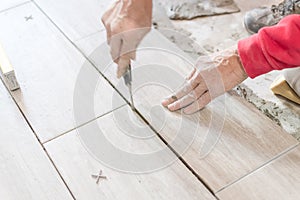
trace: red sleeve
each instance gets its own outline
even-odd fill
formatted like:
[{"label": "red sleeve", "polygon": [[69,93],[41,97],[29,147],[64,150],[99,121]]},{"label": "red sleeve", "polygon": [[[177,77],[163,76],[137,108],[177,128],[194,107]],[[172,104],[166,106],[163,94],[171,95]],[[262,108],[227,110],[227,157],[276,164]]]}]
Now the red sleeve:
[{"label": "red sleeve", "polygon": [[300,66],[300,15],[290,15],[281,20],[277,25],[271,27],[267,27],[262,29],[256,34],[248,38],[239,41],[238,46],[238,51],[243,65],[245,70],[249,77],[254,78],[258,76],[269,72],[273,70],[280,70],[286,68],[291,68]]}]

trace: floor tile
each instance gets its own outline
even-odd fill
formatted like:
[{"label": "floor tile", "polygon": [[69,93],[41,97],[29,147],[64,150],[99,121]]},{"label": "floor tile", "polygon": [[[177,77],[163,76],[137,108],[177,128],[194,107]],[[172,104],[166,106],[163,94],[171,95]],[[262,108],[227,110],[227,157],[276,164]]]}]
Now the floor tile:
[{"label": "floor tile", "polygon": [[101,17],[105,11],[109,6],[113,2],[108,0],[66,0],[62,1],[56,0],[36,0],[37,5],[41,8],[66,35],[73,41],[80,39],[96,32],[105,29],[101,21]]},{"label": "floor tile", "polygon": [[[135,124],[137,122],[127,117],[136,117],[128,106],[125,106],[88,124],[73,132],[67,134],[46,144],[46,148],[64,178],[77,199],[174,199],[215,199],[202,184],[176,157],[158,138],[148,127],[142,124]],[[96,180],[91,177],[91,174],[96,174],[101,170],[108,179],[101,179],[97,186]],[[164,166],[165,160],[169,156],[175,162],[167,166]],[[110,151],[108,146],[116,147],[117,151]],[[153,137],[143,138],[139,138],[136,136],[144,136],[147,134]],[[152,171],[151,167],[160,166],[156,170]],[[149,173],[143,173],[143,169],[148,169]],[[96,131],[95,127],[98,127],[101,133]],[[125,170],[127,166],[133,170]]]},{"label": "floor tile", "polygon": [[[0,37],[3,41],[4,48],[15,70],[21,89],[12,93],[23,112],[42,142],[47,141],[88,121],[106,113],[124,104],[121,98],[86,59],[77,50],[53,25],[33,4],[27,4],[0,14],[0,24],[6,31],[0,33]],[[27,21],[23,17],[30,14],[33,18]]]},{"label": "floor tile", "polygon": [[231,199],[239,199],[250,200],[254,199],[267,200],[279,200],[283,199],[290,200],[295,200],[299,199],[300,175],[299,176],[300,164],[300,148],[297,147],[286,154],[278,158],[271,163],[258,170],[234,184],[227,188],[217,194],[221,200]]},{"label": "floor tile", "polygon": [[0,6],[0,12],[4,10],[12,8],[26,2],[29,2],[29,0],[2,0]]},{"label": "floor tile", "polygon": [[[161,106],[161,100],[183,84],[185,76],[191,71],[193,64],[189,58],[184,56],[184,53],[174,49],[174,45],[154,30],[142,42],[137,53],[137,60],[132,64],[133,68],[133,88],[134,94],[133,98],[137,109],[149,122],[169,143],[173,147],[211,188],[215,192],[253,171],[279,154],[295,146],[298,142],[250,104],[241,98],[231,94],[227,94],[218,98],[214,101],[202,111],[191,116],[183,115],[177,112],[171,113]],[[116,66],[111,63],[108,49],[104,44],[99,47],[101,33],[81,41],[76,44],[81,50],[87,54],[90,58],[104,74],[126,98],[129,99],[128,90],[122,80],[117,79],[115,73]],[[104,55],[101,57],[96,55]]]},{"label": "floor tile", "polygon": [[0,147],[1,151],[0,156],[0,199],[11,200],[19,199],[30,200],[50,199],[65,200],[73,199],[49,159],[25,120],[7,91],[0,80],[0,120]]}]

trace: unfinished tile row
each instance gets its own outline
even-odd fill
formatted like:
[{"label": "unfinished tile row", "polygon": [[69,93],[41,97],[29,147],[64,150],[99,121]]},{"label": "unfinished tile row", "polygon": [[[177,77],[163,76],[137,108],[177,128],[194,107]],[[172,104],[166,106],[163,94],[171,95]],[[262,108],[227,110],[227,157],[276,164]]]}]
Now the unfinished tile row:
[{"label": "unfinished tile row", "polygon": [[251,200],[255,199],[268,200],[280,200],[284,199],[289,200],[295,200],[299,199],[300,175],[299,176],[300,164],[300,150],[299,146],[298,146],[275,160],[269,164],[251,174],[225,189],[217,194],[218,198],[224,200],[238,199]]},{"label": "unfinished tile row", "polygon": [[0,131],[0,147],[1,151],[0,156],[0,198],[5,200],[26,199],[36,200],[45,199],[64,199],[69,200],[73,199],[54,167],[46,155],[42,147],[31,130],[18,108],[1,81],[0,82]]},{"label": "unfinished tile row", "polygon": [[[97,14],[103,12],[104,6],[99,6],[99,1],[87,0],[79,13],[79,6],[69,1],[62,4],[37,0],[37,3],[59,28],[59,31],[34,4],[25,5],[0,15],[0,22],[8,31],[0,33],[17,73],[22,90],[12,94],[42,142],[47,142],[46,147],[56,166],[77,198],[84,198],[88,195],[90,198],[103,197],[110,199],[137,196],[144,198],[197,198],[215,199],[185,166],[179,161],[160,171],[142,175],[131,175],[115,171],[95,160],[95,155],[88,153],[89,149],[84,147],[84,143],[81,138],[76,137],[76,130],[58,138],[54,138],[78,126],[74,121],[73,98],[77,75],[81,72],[82,66],[94,80],[101,80],[95,92],[96,115],[87,115],[79,120],[82,124],[125,104],[110,86],[101,78],[99,74],[84,58],[64,36],[60,30],[86,55],[126,98],[128,98],[128,89],[122,81],[115,78],[115,69],[110,60],[109,52],[105,40],[105,33],[102,29]],[[156,130],[183,158],[215,194],[219,191],[225,192],[224,188],[255,170],[283,152],[299,144],[249,104],[230,94],[218,99],[201,112],[191,116],[185,116],[178,113],[170,113],[160,106],[161,99],[182,84],[184,75],[188,74],[193,65],[193,61],[157,32],[153,30],[144,41],[138,54],[138,59],[134,64],[134,98],[138,110]],[[154,141],[136,141],[126,137],[123,132],[109,125],[115,123],[111,113],[80,128],[85,129],[95,125],[102,127],[116,146],[126,147],[138,152],[148,150],[157,150],[153,147],[165,146],[157,137]],[[100,188],[90,176],[101,168],[109,180],[102,181]],[[88,81],[80,87],[83,94],[96,86]],[[82,108],[90,106],[91,99],[82,98]],[[145,129],[135,131],[131,129],[134,135],[146,134]],[[16,45],[27,47],[22,51],[17,51]],[[33,16],[33,20],[23,20],[29,14]],[[118,104],[110,104],[116,96]],[[129,112],[128,106],[115,110],[119,112],[126,108]],[[119,115],[121,120],[128,120],[125,116]],[[66,6],[69,10],[68,15],[64,14]],[[154,189],[162,192],[152,194]],[[128,181],[134,186],[128,188]]]},{"label": "unfinished tile row", "polygon": [[[118,107],[125,103],[113,89],[101,76],[95,69],[61,33],[33,3],[29,3],[0,14],[0,25],[5,30],[0,33],[1,41],[10,60],[15,70],[21,89],[12,93],[13,96],[24,113],[41,141],[45,142],[78,126]],[[94,101],[94,113],[87,113],[81,117],[80,121],[75,119],[74,106],[75,99],[83,109],[89,106],[90,101]],[[31,15],[33,19],[27,20],[23,17]],[[114,105],[112,105],[112,98],[116,96]],[[86,78],[86,81],[82,81],[80,77]]]},{"label": "unfinished tile row", "polygon": [[[154,30],[142,42],[140,49],[137,54],[137,59],[133,66],[133,83],[135,106],[150,123],[189,164],[214,192],[218,191],[264,164],[279,154],[298,144],[298,142],[265,116],[264,116],[254,107],[235,95],[227,94],[217,99],[199,113],[190,116],[186,116],[179,113],[171,113],[161,107],[160,103],[163,98],[167,96],[184,82],[184,78],[191,70],[190,58],[183,59],[184,53],[178,49],[174,50],[173,44],[166,39]],[[91,55],[91,44],[101,44],[101,37],[105,37],[100,33],[78,42],[77,45],[90,56],[90,58],[94,63],[124,96],[128,98],[128,93],[127,89],[121,81],[115,78],[115,73],[113,64],[105,63],[106,59],[100,59],[97,55],[103,55],[109,52],[104,46],[96,48]],[[189,138],[194,139],[189,142]],[[156,49],[164,49],[163,51]],[[158,47],[154,48],[156,44]]]},{"label": "unfinished tile row", "polygon": [[[124,130],[120,129],[116,124],[114,117],[119,116],[120,122],[129,126],[127,113],[132,111],[129,106],[125,106],[82,127],[50,142],[45,145],[46,148],[74,195],[76,199],[150,199],[200,199],[211,200],[216,199],[183,164],[179,160],[174,160],[174,163],[168,166],[161,166],[162,168],[153,172],[145,173],[133,173],[129,171],[123,171],[122,165],[130,164],[133,169],[141,163],[139,159],[133,161],[126,157],[119,156],[128,151],[132,155],[149,157],[146,155],[160,150],[166,147],[152,131],[149,127],[144,127],[144,134],[154,135],[151,139],[143,140],[137,139],[124,134]],[[99,150],[104,143],[101,139],[100,132],[95,132],[95,127],[99,127],[105,136],[107,142],[119,149],[119,154],[110,153],[111,161],[99,160],[100,156],[95,151]],[[92,174],[97,174],[100,169],[107,178],[100,181],[97,185],[96,180],[91,177]],[[165,154],[157,154],[155,165],[163,162]],[[140,134],[139,129],[131,127],[130,134],[135,135]],[[176,159],[175,155],[169,150],[168,151],[170,156]],[[94,140],[98,141],[94,147],[92,144]],[[113,165],[112,162],[118,162],[120,165]],[[145,161],[147,165],[152,163]],[[97,152],[102,154],[102,151]]]}]

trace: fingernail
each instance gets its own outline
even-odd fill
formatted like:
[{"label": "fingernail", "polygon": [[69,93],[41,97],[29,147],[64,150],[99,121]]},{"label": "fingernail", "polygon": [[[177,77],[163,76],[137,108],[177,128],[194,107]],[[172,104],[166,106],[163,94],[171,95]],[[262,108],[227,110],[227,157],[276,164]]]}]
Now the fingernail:
[{"label": "fingernail", "polygon": [[173,111],[175,107],[173,104],[171,104],[167,106],[170,111]]},{"label": "fingernail", "polygon": [[169,101],[167,100],[169,99],[163,99],[161,102],[162,105],[166,107],[167,106]]}]

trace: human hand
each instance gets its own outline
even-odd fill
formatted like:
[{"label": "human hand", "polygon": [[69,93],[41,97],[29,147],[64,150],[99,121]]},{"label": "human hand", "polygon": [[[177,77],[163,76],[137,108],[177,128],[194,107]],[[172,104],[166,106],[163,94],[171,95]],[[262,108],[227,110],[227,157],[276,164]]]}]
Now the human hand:
[{"label": "human hand", "polygon": [[226,50],[215,55],[203,57],[197,62],[196,67],[206,68],[199,70],[195,68],[191,74],[187,77],[186,82],[179,90],[162,101],[162,105],[166,107],[171,111],[174,111],[182,109],[185,114],[192,114],[200,110],[206,106],[210,101],[228,91],[246,79],[247,77],[236,50]]},{"label": "human hand", "polygon": [[117,73],[117,77],[120,78],[126,72],[131,61],[131,59],[134,60],[136,56],[136,49],[140,42],[146,34],[150,31],[152,18],[152,0],[117,0],[104,14],[102,17],[102,21],[106,29],[107,33],[107,41],[110,46],[110,50],[113,61],[118,65]]}]

